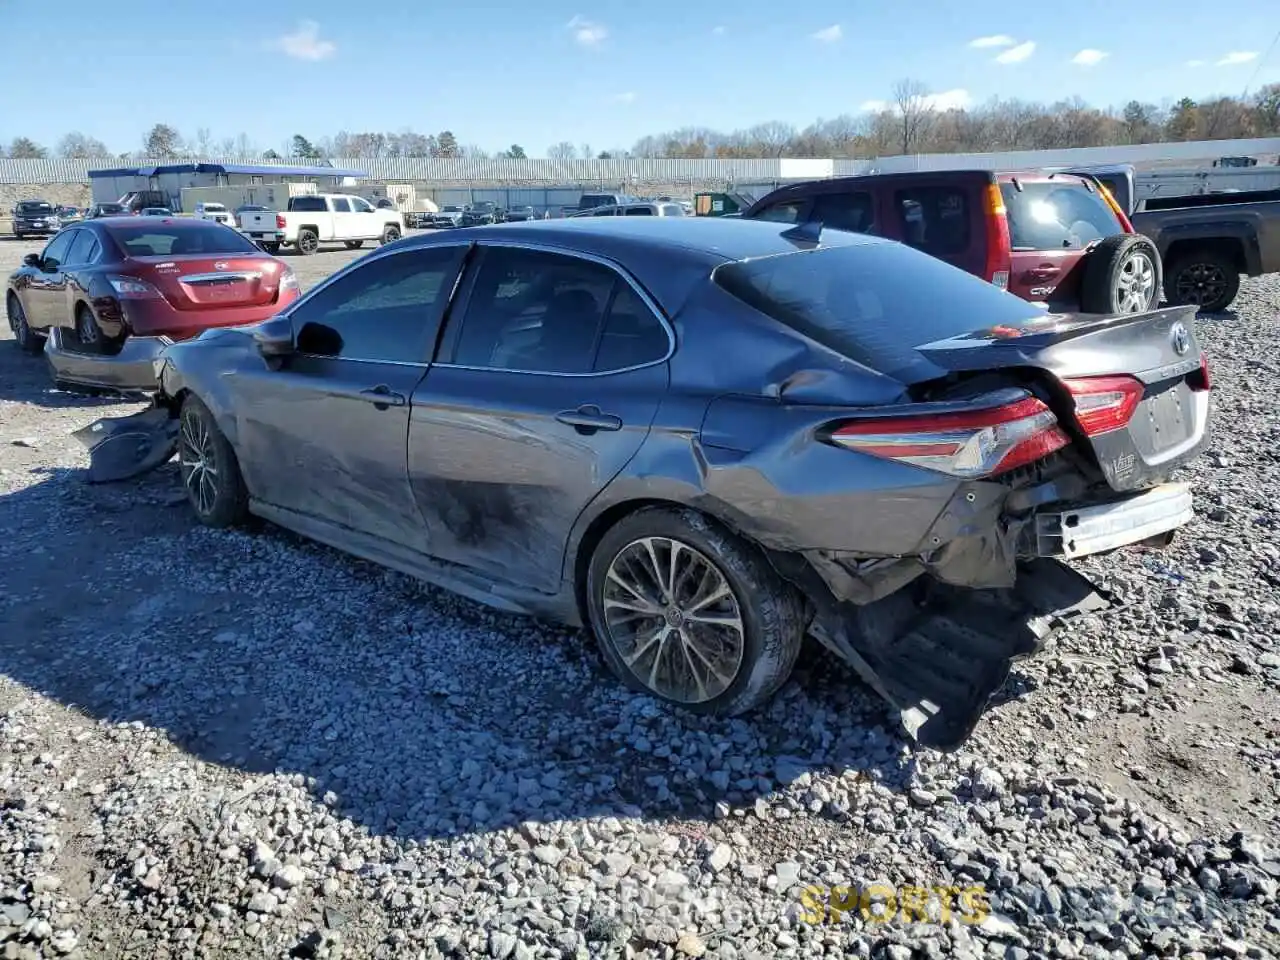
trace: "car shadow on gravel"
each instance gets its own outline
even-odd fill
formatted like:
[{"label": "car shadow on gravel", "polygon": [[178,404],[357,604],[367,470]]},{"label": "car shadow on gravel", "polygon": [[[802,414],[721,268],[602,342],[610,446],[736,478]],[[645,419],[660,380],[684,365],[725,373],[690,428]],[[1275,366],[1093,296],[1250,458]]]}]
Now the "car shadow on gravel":
[{"label": "car shadow on gravel", "polygon": [[0,341],[0,401],[32,405],[47,409],[64,410],[101,406],[110,407],[123,403],[138,403],[142,398],[138,395],[125,395],[111,390],[56,384],[44,356],[23,355],[14,341]]},{"label": "car shadow on gravel", "polygon": [[[502,614],[269,527],[253,532],[218,532],[197,526],[183,502],[172,462],[137,481],[89,486],[81,470],[57,469],[0,499],[0,564],[8,580],[0,634],[0,672],[89,717],[111,723],[142,721],[200,760],[250,773],[298,775],[313,799],[376,833],[425,840],[537,821],[573,821],[600,815],[701,821],[714,817],[717,803],[845,817],[849,809],[840,781],[872,779],[893,795],[910,787],[918,757],[883,706],[845,667],[821,650],[806,650],[794,678],[767,708],[749,717],[723,721],[676,714],[626,690],[603,670],[581,632]],[[812,772],[833,774],[820,784],[804,779]],[[1015,676],[1005,696],[1020,692]]]}]

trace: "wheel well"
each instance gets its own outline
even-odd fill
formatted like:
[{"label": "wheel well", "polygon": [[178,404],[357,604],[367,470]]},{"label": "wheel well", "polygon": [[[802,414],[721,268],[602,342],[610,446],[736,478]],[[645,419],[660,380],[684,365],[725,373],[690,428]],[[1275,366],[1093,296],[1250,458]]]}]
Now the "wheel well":
[{"label": "wheel well", "polygon": [[1165,261],[1172,264],[1178,260],[1206,252],[1215,254],[1226,259],[1242,273],[1247,271],[1243,241],[1233,238],[1180,239],[1171,244],[1165,256]]},{"label": "wheel well", "polygon": [[319,234],[319,230],[317,225],[311,224],[302,224],[297,228],[299,232],[304,230],[308,230]]}]

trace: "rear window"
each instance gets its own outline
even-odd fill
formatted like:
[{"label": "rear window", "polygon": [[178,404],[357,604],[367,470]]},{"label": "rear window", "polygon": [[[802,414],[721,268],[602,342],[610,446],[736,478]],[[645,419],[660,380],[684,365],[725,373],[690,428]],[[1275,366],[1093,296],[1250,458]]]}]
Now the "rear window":
[{"label": "rear window", "polygon": [[125,255],[133,257],[193,255],[198,254],[214,255],[256,253],[259,249],[238,232],[222,226],[201,227],[185,224],[167,229],[157,229],[154,225],[124,226],[112,226],[106,229]]},{"label": "rear window", "polygon": [[1083,181],[1072,179],[1057,179],[1037,181],[1020,180],[1021,191],[1008,181],[1000,186],[1007,212],[1013,250],[1037,250],[1078,249],[1098,239],[1124,232],[1116,216],[1099,193],[1086,187]]},{"label": "rear window", "polygon": [[720,266],[713,275],[718,285],[743,302],[813,340],[863,365],[910,382],[937,374],[935,367],[914,347],[996,326],[1020,328],[1046,314],[1036,307],[960,269],[899,244],[888,242],[823,248],[759,258]]},{"label": "rear window", "polygon": [[600,206],[607,205],[617,205],[617,200],[616,196],[610,195],[595,195],[587,194],[582,196],[579,205],[580,209],[589,209]]},{"label": "rear window", "polygon": [[45,215],[54,213],[54,209],[52,205],[48,203],[32,202],[18,203],[18,213],[25,215]]},{"label": "rear window", "polygon": [[970,212],[967,194],[963,188],[948,186],[927,186],[896,191],[894,197],[903,241],[909,245],[932,255],[942,257],[963,254],[969,249],[971,238]]},{"label": "rear window", "polygon": [[325,212],[328,208],[324,198],[320,197],[295,197],[289,201],[289,210],[292,212]]},{"label": "rear window", "polygon": [[122,204],[116,203],[104,203],[99,205],[99,211],[106,213],[117,213],[124,212],[125,208]]},{"label": "rear window", "polygon": [[205,203],[202,208],[207,212],[225,212],[225,206],[219,203]]}]

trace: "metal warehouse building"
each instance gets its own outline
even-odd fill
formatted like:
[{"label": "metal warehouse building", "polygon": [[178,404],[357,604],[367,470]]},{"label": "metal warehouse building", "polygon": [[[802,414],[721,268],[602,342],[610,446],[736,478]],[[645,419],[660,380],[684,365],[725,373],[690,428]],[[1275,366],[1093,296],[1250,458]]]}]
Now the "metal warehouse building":
[{"label": "metal warehouse building", "polygon": [[178,209],[183,188],[204,187],[241,187],[277,183],[306,182],[315,183],[319,192],[333,191],[342,186],[354,185],[357,179],[368,178],[368,172],[320,165],[296,166],[269,164],[200,163],[188,162],[156,166],[141,166],[91,170],[87,172],[91,187],[93,202],[110,202],[119,200],[130,192],[150,190],[162,191],[171,198],[171,208]]}]

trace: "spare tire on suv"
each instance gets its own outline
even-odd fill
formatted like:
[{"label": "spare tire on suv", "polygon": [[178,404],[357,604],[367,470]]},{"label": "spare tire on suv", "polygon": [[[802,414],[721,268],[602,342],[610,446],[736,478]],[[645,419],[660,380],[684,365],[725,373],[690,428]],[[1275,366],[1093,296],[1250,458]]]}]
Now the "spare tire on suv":
[{"label": "spare tire on suv", "polygon": [[1082,312],[1104,314],[1140,313],[1158,308],[1162,284],[1162,266],[1158,250],[1148,238],[1140,234],[1118,234],[1100,240],[1086,256],[1080,291],[1080,307]]}]

